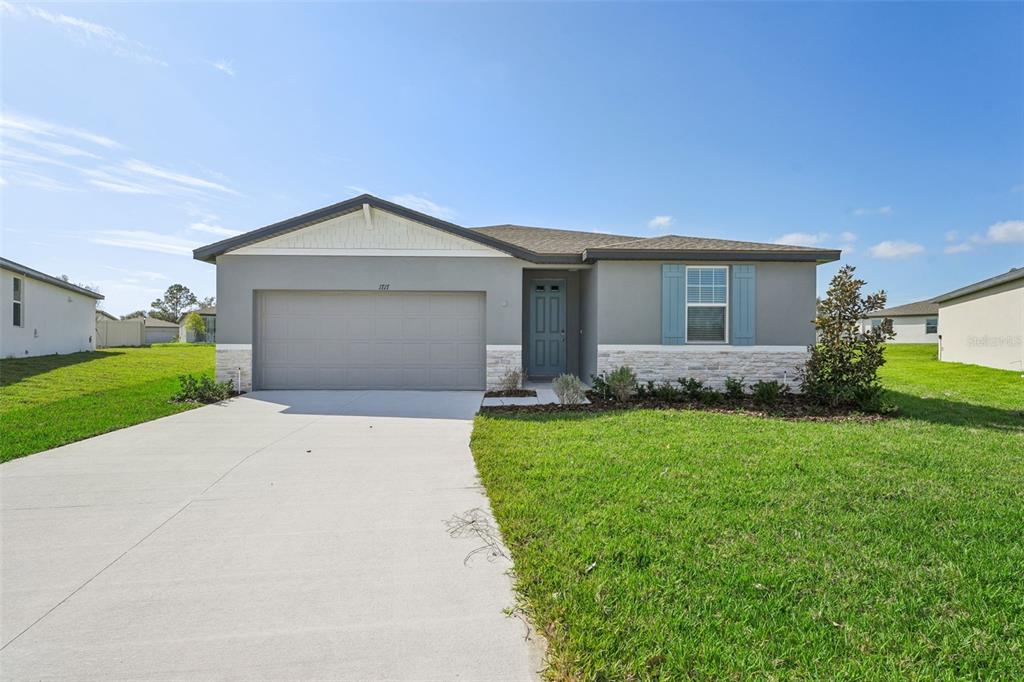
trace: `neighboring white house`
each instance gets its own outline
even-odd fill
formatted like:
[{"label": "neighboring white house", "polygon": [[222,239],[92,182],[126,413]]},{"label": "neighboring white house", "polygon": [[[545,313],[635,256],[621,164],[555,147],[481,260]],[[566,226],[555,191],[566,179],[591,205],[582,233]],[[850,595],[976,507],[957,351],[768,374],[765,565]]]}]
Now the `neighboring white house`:
[{"label": "neighboring white house", "polygon": [[148,344],[172,342],[178,340],[179,330],[178,324],[153,317],[145,317],[145,343]]},{"label": "neighboring white house", "polygon": [[1020,371],[1024,370],[1024,268],[1015,268],[1008,272],[947,293],[934,299],[939,305],[940,330],[939,360],[981,365],[995,368]]},{"label": "neighboring white house", "polygon": [[0,328],[0,357],[8,358],[70,353],[95,350],[96,301],[104,299],[103,295],[0,257],[0,296],[3,305],[2,324]]},{"label": "neighboring white house", "polygon": [[866,330],[870,327],[880,325],[884,319],[892,319],[895,338],[888,343],[900,344],[921,343],[938,343],[939,332],[938,304],[931,299],[875,311],[868,315],[862,322],[862,329]]}]

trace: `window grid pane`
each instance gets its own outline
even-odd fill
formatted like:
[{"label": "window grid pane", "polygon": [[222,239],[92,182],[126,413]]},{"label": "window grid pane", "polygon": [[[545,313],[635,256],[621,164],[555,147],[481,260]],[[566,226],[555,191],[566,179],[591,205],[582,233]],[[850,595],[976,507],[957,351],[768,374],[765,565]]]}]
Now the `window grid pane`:
[{"label": "window grid pane", "polygon": [[725,338],[725,307],[689,307],[687,313],[687,332],[688,340],[692,342],[723,342]]}]

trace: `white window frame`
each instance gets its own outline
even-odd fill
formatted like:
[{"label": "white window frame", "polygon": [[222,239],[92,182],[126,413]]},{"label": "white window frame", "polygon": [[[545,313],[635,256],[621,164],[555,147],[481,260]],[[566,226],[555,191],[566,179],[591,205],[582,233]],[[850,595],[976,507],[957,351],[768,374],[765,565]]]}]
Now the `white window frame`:
[{"label": "white window frame", "polygon": [[[925,334],[938,334],[938,320],[937,316],[932,318],[926,318],[925,323]],[[930,320],[934,320],[934,326],[935,330],[931,332],[928,331],[929,323]]]},{"label": "white window frame", "polygon": [[[25,328],[25,278],[14,276],[12,279],[11,320],[14,327]],[[19,309],[18,324],[14,324],[14,309]],[[17,286],[14,285],[17,281]]]},{"label": "white window frame", "polygon": [[[730,333],[729,320],[729,306],[731,293],[730,288],[729,265],[700,265],[698,266],[687,266],[684,273],[684,311],[685,343],[695,345],[725,345],[729,344]],[[689,273],[691,269],[716,269],[725,271],[725,303],[689,303]],[[724,308],[725,312],[724,325],[724,339],[720,341],[691,341],[689,337],[689,318],[688,311],[690,307]]]}]

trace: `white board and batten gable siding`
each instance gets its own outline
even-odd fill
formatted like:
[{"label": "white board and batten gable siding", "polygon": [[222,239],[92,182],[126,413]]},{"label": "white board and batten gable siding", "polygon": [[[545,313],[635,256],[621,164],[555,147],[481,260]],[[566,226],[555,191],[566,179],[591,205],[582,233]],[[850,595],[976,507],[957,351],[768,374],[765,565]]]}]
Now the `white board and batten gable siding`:
[{"label": "white board and batten gable siding", "polygon": [[355,256],[433,256],[456,257],[512,257],[507,254],[471,240],[365,205],[363,209],[330,219],[230,251],[229,255],[332,255]]}]

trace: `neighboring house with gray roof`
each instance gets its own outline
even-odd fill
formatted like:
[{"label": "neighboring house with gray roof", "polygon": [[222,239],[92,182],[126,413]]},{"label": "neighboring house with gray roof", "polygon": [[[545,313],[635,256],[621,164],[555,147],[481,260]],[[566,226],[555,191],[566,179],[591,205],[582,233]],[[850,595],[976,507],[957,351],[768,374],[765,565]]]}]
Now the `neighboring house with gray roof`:
[{"label": "neighboring house with gray roof", "polygon": [[944,361],[974,364],[1001,369],[1024,371],[1024,266],[938,296],[933,300],[938,304],[940,329],[939,358]]},{"label": "neighboring house with gray roof", "polygon": [[101,294],[4,258],[0,258],[0,297],[3,307],[2,323],[0,327],[0,357],[12,358],[71,353],[95,350],[96,302],[104,298]]},{"label": "neighboring house with gray roof", "polygon": [[939,334],[938,304],[932,299],[928,299],[894,307],[888,308],[871,313],[862,320],[862,325],[864,329],[881,324],[884,319],[892,319],[895,338],[889,342],[899,344],[922,343],[937,343]]},{"label": "neighboring house with gray roof", "polygon": [[[204,306],[196,310],[185,313],[179,322],[179,337],[181,341],[192,343],[197,342],[208,343],[212,343],[216,342],[216,306]],[[185,321],[193,311],[200,316],[204,323],[205,331],[199,333],[186,329]]]},{"label": "neighboring house with gray roof", "polygon": [[179,336],[179,327],[178,323],[168,321],[153,317],[144,317],[144,338],[145,344],[166,343],[178,340]]},{"label": "neighboring house with gray roof", "polygon": [[693,376],[720,385],[727,376],[793,381],[814,338],[816,266],[839,259],[839,250],[678,236],[652,238],[512,225],[466,228],[367,194],[194,250],[194,258],[217,265],[217,378],[240,380],[242,390],[333,388],[477,389],[495,386],[506,370],[521,369],[534,379],[572,373],[584,379],[626,363],[645,381]]}]

